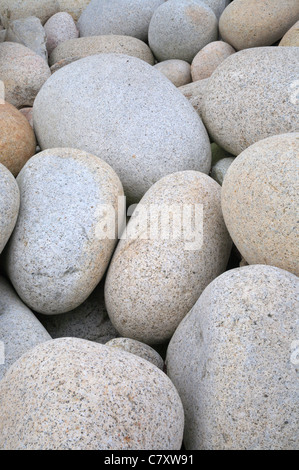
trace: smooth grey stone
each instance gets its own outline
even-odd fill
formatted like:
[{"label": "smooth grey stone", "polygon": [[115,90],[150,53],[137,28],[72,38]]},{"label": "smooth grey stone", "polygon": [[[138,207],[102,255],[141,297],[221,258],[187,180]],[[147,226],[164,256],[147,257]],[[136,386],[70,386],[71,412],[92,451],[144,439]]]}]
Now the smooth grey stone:
[{"label": "smooth grey stone", "polygon": [[148,189],[163,176],[177,171],[194,170],[209,173],[211,165],[211,150],[208,136],[200,118],[189,102],[171,82],[153,67],[139,59],[121,54],[102,54],[83,58],[64,67],[53,74],[39,93],[34,104],[34,126],[41,149],[63,146],[79,148],[98,156],[111,165],[121,180],[129,203],[138,202]]},{"label": "smooth grey stone", "polygon": [[193,308],[178,327],[169,344],[166,361],[167,372],[180,394],[185,412],[185,428],[184,443],[187,450],[297,450],[299,445],[298,426],[299,395],[298,390],[298,296],[299,288],[298,277],[286,271],[271,266],[253,265],[227,271],[212,282],[205,290]]},{"label": "smooth grey stone", "polygon": [[81,37],[90,36],[109,35],[123,35],[135,37],[147,42],[149,23],[154,12],[157,7],[163,4],[164,0],[99,0],[92,0],[82,13],[77,23]]},{"label": "smooth grey stone", "polygon": [[0,365],[0,382],[10,366],[26,352],[38,344],[50,340],[51,337],[46,330],[31,311],[19,298],[11,286],[4,277],[0,276],[0,342],[4,348],[4,363]]}]

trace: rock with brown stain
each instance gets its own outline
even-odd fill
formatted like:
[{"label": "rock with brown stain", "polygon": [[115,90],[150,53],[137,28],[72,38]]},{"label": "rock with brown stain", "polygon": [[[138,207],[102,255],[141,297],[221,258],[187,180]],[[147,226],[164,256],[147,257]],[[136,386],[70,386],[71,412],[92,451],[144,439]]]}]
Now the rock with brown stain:
[{"label": "rock with brown stain", "polygon": [[0,125],[1,129],[0,140],[0,162],[7,167],[14,176],[17,176],[20,171],[27,161],[35,154],[36,144],[35,136],[31,126],[25,116],[12,105],[6,102],[0,105]]}]

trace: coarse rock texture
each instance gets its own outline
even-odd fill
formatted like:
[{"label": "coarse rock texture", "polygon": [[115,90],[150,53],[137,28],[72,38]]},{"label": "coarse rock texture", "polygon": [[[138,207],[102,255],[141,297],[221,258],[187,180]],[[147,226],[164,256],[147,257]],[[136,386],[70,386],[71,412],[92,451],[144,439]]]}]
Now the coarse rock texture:
[{"label": "coarse rock texture", "polygon": [[127,36],[108,35],[98,36],[87,37],[69,40],[65,42],[56,48],[54,50],[50,57],[49,62],[51,66],[64,59],[69,58],[76,57],[76,59],[82,58],[103,53],[109,53],[124,54],[130,56],[136,57],[154,66],[154,57],[149,47],[142,41],[136,38]]},{"label": "coarse rock texture", "polygon": [[0,104],[0,126],[1,130],[0,139],[0,163],[7,167],[14,176],[17,176],[20,171],[25,164],[35,153],[36,145],[36,141],[34,133],[28,121],[22,113],[9,103],[5,102],[4,104]]},{"label": "coarse rock texture", "polygon": [[180,87],[190,83],[192,81],[191,74],[191,68],[189,63],[181,60],[172,59],[174,60],[169,60],[158,63],[155,66],[155,68],[165,75],[176,87]]},{"label": "coarse rock texture", "polygon": [[179,59],[191,63],[198,51],[211,42],[217,40],[218,36],[218,24],[217,19],[213,11],[203,3],[196,0],[168,0],[156,9],[151,20],[149,28],[149,44],[151,49],[158,61],[163,61],[171,59]]},{"label": "coarse rock texture", "polygon": [[169,344],[166,361],[168,374],[176,387],[182,400],[186,417],[184,443],[187,450],[294,450],[298,447],[298,408],[299,404],[298,387],[298,362],[292,359],[292,344],[298,344],[298,291],[299,287],[298,278],[289,272],[271,266],[255,265],[227,271],[212,282],[205,290],[192,310],[180,324]]},{"label": "coarse rock texture", "polygon": [[234,0],[225,10],[221,16],[219,23],[219,28],[222,39],[230,44],[237,50],[265,46],[270,46],[280,39],[299,18],[299,0]]},{"label": "coarse rock texture", "polygon": [[81,59],[66,66],[54,73],[41,90],[34,103],[34,124],[39,143],[42,149],[60,146],[76,147],[99,156],[112,166],[122,181],[129,202],[138,202],[148,189],[163,176],[174,172],[189,169],[209,173],[211,164],[211,154],[208,136],[200,118],[186,99],[164,76],[142,60],[122,54],[101,54]]},{"label": "coarse rock texture", "polygon": [[231,248],[231,241],[223,220],[220,201],[221,188],[215,181],[203,173],[191,171],[185,171],[168,175],[156,183],[145,195],[135,210],[124,237],[119,243],[113,257],[107,274],[105,288],[105,298],[108,314],[113,324],[121,336],[132,338],[150,344],[162,343],[171,337],[181,320],[195,303],[205,287],[226,268]]},{"label": "coarse rock texture", "polygon": [[26,352],[40,343],[51,340],[51,337],[35,316],[21,301],[5,278],[0,275],[0,343],[4,345],[4,364],[0,364],[0,382],[8,369],[8,368]]},{"label": "coarse rock texture", "polygon": [[33,107],[27,107],[19,110],[19,111],[27,120],[32,128],[34,127],[33,122]]},{"label": "coarse rock texture", "polygon": [[84,10],[88,5],[90,2],[90,0],[58,0],[60,7],[60,11],[70,13],[73,18],[77,22],[79,18]]},{"label": "coarse rock texture", "polygon": [[211,173],[211,177],[216,180],[215,181],[222,186],[225,175],[226,174],[228,169],[233,162],[235,158],[231,157],[227,157],[229,158],[224,158],[218,161],[212,168]]},{"label": "coarse rock texture", "polygon": [[299,275],[299,253],[297,220],[298,216],[299,195],[298,178],[299,132],[271,137],[254,144],[237,157],[226,174],[222,188],[222,208],[225,222],[232,238],[239,251],[249,264],[267,264],[278,267]]},{"label": "coarse rock texture", "polygon": [[20,173],[17,179],[21,195],[21,205],[18,220],[13,234],[9,241],[6,257],[7,272],[11,281],[22,300],[34,311],[46,314],[58,314],[73,310],[85,301],[100,281],[107,267],[117,240],[118,197],[123,195],[122,185],[112,168],[99,158],[77,149],[48,149],[38,154],[27,163]]},{"label": "coarse rock texture", "polygon": [[44,29],[39,18],[35,17],[27,17],[29,18],[24,18],[10,22],[7,32],[6,37],[6,41],[19,43],[27,47],[47,61],[48,59],[48,55],[46,45],[47,37]]},{"label": "coarse rock texture", "polygon": [[204,79],[209,78],[216,69],[226,58],[235,53],[235,50],[228,44],[222,41],[215,41],[210,43],[197,53],[192,62],[191,66],[191,70],[192,80],[195,81]]},{"label": "coarse rock texture", "polygon": [[135,37],[143,41],[147,41],[149,24],[154,12],[160,5],[164,3],[164,0],[91,0],[89,4],[83,12],[78,21],[78,26],[81,37],[89,36],[110,35],[123,35]]},{"label": "coarse rock texture", "polygon": [[178,88],[189,101],[191,105],[192,105],[199,115],[201,118],[202,116],[202,111],[205,92],[208,84],[208,79],[202,79],[204,80],[199,80]]},{"label": "coarse rock texture", "polygon": [[0,44],[0,75],[1,79],[4,83],[5,89],[5,100],[18,108],[32,106],[35,98],[42,86],[51,75],[50,68],[44,59],[30,49],[21,44],[10,42],[5,42]]},{"label": "coarse rock texture", "polygon": [[211,144],[212,158],[212,167],[220,160],[232,157],[232,156],[230,153],[223,149],[215,143],[214,142]]},{"label": "coarse rock texture", "polygon": [[297,21],[287,32],[280,41],[279,46],[292,47],[299,47],[299,21]]},{"label": "coarse rock texture", "polygon": [[18,186],[15,179],[8,169],[0,163],[0,253],[2,252],[14,228],[16,223],[19,210],[20,202],[20,195]]},{"label": "coarse rock texture", "polygon": [[138,356],[150,362],[157,367],[162,370],[164,366],[164,362],[160,354],[147,344],[128,338],[116,338],[107,342],[106,346],[117,348]]},{"label": "coarse rock texture", "polygon": [[294,97],[294,82],[298,81],[299,48],[291,47],[264,47],[244,50],[230,56],[220,65],[209,79],[205,95],[203,109],[203,119],[211,137],[216,143],[229,152],[236,156],[255,142],[271,136],[291,132],[299,131],[298,114],[298,102]]},{"label": "coarse rock texture", "polygon": [[4,27],[7,27],[10,22],[16,19],[25,18],[32,16],[38,17],[43,24],[53,15],[59,11],[59,5],[58,0],[1,0],[0,5],[0,15],[1,21]]},{"label": "coarse rock texture", "polygon": [[160,370],[144,359],[114,348],[76,338],[65,338],[49,341],[36,347],[21,357],[10,369],[0,384],[0,449],[38,450],[180,450],[184,424],[184,417],[181,401],[175,388],[167,376]]},{"label": "coarse rock texture", "polygon": [[52,338],[73,337],[79,338],[104,344],[113,339],[119,336],[112,324],[108,316],[104,300],[104,282],[102,281],[95,289],[85,302],[70,312],[58,315],[48,315],[36,314],[39,320],[50,334]]},{"label": "coarse rock texture", "polygon": [[60,44],[68,40],[74,39],[79,37],[79,32],[74,21],[73,17],[68,13],[63,11],[57,13],[50,18],[44,26],[44,28],[47,38],[46,45],[49,56],[55,48]]},{"label": "coarse rock texture", "polygon": [[219,19],[221,15],[227,6],[230,2],[230,0],[198,0],[196,1],[200,1],[210,7],[213,11],[218,19]]}]

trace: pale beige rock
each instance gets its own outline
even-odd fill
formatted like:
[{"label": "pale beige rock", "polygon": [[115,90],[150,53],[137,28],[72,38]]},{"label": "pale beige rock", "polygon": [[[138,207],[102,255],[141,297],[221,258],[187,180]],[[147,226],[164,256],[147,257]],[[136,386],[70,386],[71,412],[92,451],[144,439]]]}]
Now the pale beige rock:
[{"label": "pale beige rock", "polygon": [[32,312],[22,302],[18,297],[12,287],[4,277],[0,276],[0,341],[4,346],[4,364],[0,364],[0,381],[10,366],[26,352],[40,343],[51,340],[51,337]]},{"label": "pale beige rock", "polygon": [[58,0],[61,12],[66,12],[70,14],[71,14],[75,21],[77,21],[85,8],[87,7],[90,2],[90,0]]},{"label": "pale beige rock", "polygon": [[184,415],[180,398],[170,379],[159,369],[144,359],[114,348],[91,342],[74,338],[65,338],[49,341],[36,347],[21,357],[9,370],[0,384],[0,449],[38,450],[180,450],[184,425]]},{"label": "pale beige rock", "polygon": [[228,44],[222,41],[215,41],[210,43],[201,50],[194,58],[191,65],[191,70],[192,80],[195,81],[204,79],[209,78],[216,69],[226,58],[235,53],[235,50]]},{"label": "pale beige rock", "polygon": [[294,47],[299,47],[299,21],[297,21],[283,37],[280,42],[278,46],[282,46],[289,47],[287,46]]},{"label": "pale beige rock", "polygon": [[205,92],[208,84],[209,79],[203,79],[186,85],[178,88],[190,102],[201,118],[202,118],[202,110]]},{"label": "pale beige rock", "polygon": [[1,0],[0,5],[0,16],[3,26],[7,27],[10,21],[12,21],[16,19],[25,18],[32,16],[38,17],[43,24],[53,15],[59,11],[59,5],[58,0]]},{"label": "pale beige rock", "polygon": [[258,142],[247,149],[237,157],[231,165],[225,177],[222,188],[222,209],[226,225],[233,240],[239,251],[249,264],[267,264],[278,267],[299,275],[299,252],[297,220],[298,216],[299,195],[298,178],[299,133],[274,136]]},{"label": "pale beige rock", "polygon": [[33,129],[34,124],[33,123],[33,107],[27,107],[19,110],[26,118]]},{"label": "pale beige rock", "polygon": [[168,374],[181,396],[185,413],[185,429],[184,442],[186,450],[298,450],[298,408],[299,404],[298,385],[298,330],[298,278],[293,274],[272,266],[254,265],[227,271],[212,282],[205,290],[194,307],[181,323],[172,338],[168,348],[166,361]]},{"label": "pale beige rock", "polygon": [[1,130],[0,139],[0,163],[7,167],[14,176],[17,176],[20,171],[27,161],[35,154],[36,144],[35,136],[31,126],[25,116],[12,105],[6,102],[0,105],[0,126]]},{"label": "pale beige rock", "polygon": [[6,250],[6,266],[8,275],[18,294],[25,304],[34,311],[51,315],[65,313],[76,308],[84,302],[98,284],[105,272],[117,241],[118,226],[119,198],[123,196],[123,190],[119,178],[109,165],[97,157],[76,149],[64,148],[60,149],[50,149],[39,153],[30,159],[20,173],[17,180],[20,189],[22,204],[17,223]]},{"label": "pale beige rock", "polygon": [[134,340],[130,338],[117,338],[107,341],[106,346],[122,349],[123,350],[136,355],[150,362],[162,370],[164,366],[164,362],[158,352],[157,352],[147,344]]},{"label": "pale beige rock", "polygon": [[217,68],[210,78],[205,93],[202,114],[204,123],[212,140],[225,150],[236,156],[252,144],[270,136],[299,131],[298,112],[298,91],[297,87],[299,59],[299,48],[293,47],[257,47],[240,51],[230,56]]},{"label": "pale beige rock", "polygon": [[[184,171],[166,176],[153,185],[139,203],[127,227],[124,239],[120,241],[112,259],[106,278],[105,297],[108,314],[113,324],[121,336],[132,338],[149,344],[162,343],[171,337],[180,322],[194,304],[205,287],[226,268],[231,248],[231,241],[223,220],[220,204],[221,187],[208,176],[200,172]],[[159,222],[160,212],[163,222]]]},{"label": "pale beige rock", "polygon": [[191,74],[191,68],[189,63],[181,60],[172,59],[174,60],[169,60],[158,63],[155,66],[155,68],[165,75],[176,87],[180,87],[186,85],[192,81]]},{"label": "pale beige rock", "polygon": [[219,28],[222,39],[230,44],[237,50],[256,47],[269,46],[278,41],[299,18],[299,0],[234,0],[224,11],[220,17]]},{"label": "pale beige rock", "polygon": [[68,59],[73,57],[82,58],[103,53],[111,53],[124,54],[138,58],[154,66],[154,57],[148,46],[142,41],[136,38],[126,36],[108,35],[106,36],[96,36],[73,39],[66,41],[54,49],[49,59],[49,64],[52,65],[64,59]]},{"label": "pale beige rock", "polygon": [[1,79],[4,83],[5,89],[5,99],[18,108],[32,106],[35,98],[42,86],[51,75],[50,68],[44,59],[30,49],[18,43],[5,42],[0,44],[0,75]]},{"label": "pale beige rock", "polygon": [[55,14],[48,20],[44,26],[44,28],[47,38],[46,45],[49,56],[55,48],[60,44],[68,40],[78,38],[79,32],[74,21],[72,17],[69,13],[61,11]]}]

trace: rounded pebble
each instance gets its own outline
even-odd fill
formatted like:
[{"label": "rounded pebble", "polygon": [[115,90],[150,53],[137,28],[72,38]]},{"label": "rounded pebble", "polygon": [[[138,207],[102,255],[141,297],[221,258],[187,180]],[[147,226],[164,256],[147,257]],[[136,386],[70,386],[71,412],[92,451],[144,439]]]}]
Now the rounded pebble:
[{"label": "rounded pebble", "polygon": [[152,53],[148,46],[139,39],[127,36],[108,35],[106,36],[101,36],[85,37],[66,41],[55,49],[51,55],[49,60],[50,66],[64,59],[68,58],[76,57],[76,60],[82,58],[103,53],[107,53],[126,54],[126,55],[136,57],[154,66],[154,58]]},{"label": "rounded pebble", "polygon": [[46,46],[49,56],[55,48],[60,44],[68,40],[74,39],[79,37],[79,32],[74,21],[72,16],[66,12],[62,11],[54,15],[48,20],[44,26],[45,31],[47,38]]},{"label": "rounded pebble", "polygon": [[123,35],[135,37],[143,41],[147,41],[149,24],[152,16],[157,7],[163,4],[164,0],[148,0],[144,1],[136,0],[91,0],[87,7],[82,13],[78,21],[78,25],[81,37],[105,35]]},{"label": "rounded pebble", "polygon": [[179,59],[191,63],[198,51],[211,42],[217,40],[218,32],[218,24],[217,19],[213,11],[203,3],[196,0],[168,0],[156,9],[151,20],[149,28],[149,43],[150,47],[159,62],[171,59]]},{"label": "rounded pebble", "polygon": [[292,348],[298,343],[298,297],[298,278],[289,272],[271,266],[255,265],[230,270],[215,279],[205,290],[194,307],[180,324],[169,344],[166,361],[168,374],[179,392],[185,410],[185,425],[184,442],[186,450],[295,450],[298,446],[298,365]]},{"label": "rounded pebble", "polygon": [[63,146],[80,148],[100,157],[112,166],[121,180],[129,203],[138,202],[148,189],[164,175],[187,169],[197,170],[206,173],[210,172],[211,158],[209,138],[200,118],[186,99],[164,76],[148,64],[136,58],[118,54],[101,54],[82,59],[62,68],[53,74],[39,93],[34,104],[34,125],[41,149]]},{"label": "rounded pebble", "polygon": [[5,278],[0,275],[0,342],[4,345],[5,359],[3,365],[0,361],[0,381],[2,380],[6,372],[12,364],[22,356],[26,352],[34,347],[38,344],[51,340],[51,337],[35,316],[21,301]]},{"label": "rounded pebble", "polygon": [[146,344],[129,338],[116,338],[107,342],[106,346],[122,349],[123,350],[136,355],[148,361],[163,371],[164,362],[161,356],[152,348]]},{"label": "rounded pebble", "polygon": [[299,48],[283,47],[263,47],[244,50],[230,56],[218,67],[210,78],[205,94],[202,117],[211,137],[219,146],[236,156],[248,147],[256,142],[268,137],[280,134],[299,131],[298,117],[298,103],[294,86],[298,78]]},{"label": "rounded pebble", "polygon": [[191,65],[191,70],[192,80],[195,81],[204,79],[209,78],[216,69],[226,58],[235,53],[235,50],[228,44],[222,41],[215,41],[210,43],[201,50],[197,54],[194,58]]},{"label": "rounded pebble", "polygon": [[[85,301],[100,281],[107,267],[116,243],[118,206],[118,198],[123,196],[122,186],[117,176],[111,167],[97,157],[78,150],[65,148],[47,150],[38,154],[27,163],[20,173],[17,179],[20,190],[22,203],[16,227],[10,240],[6,254],[6,262],[8,275],[21,299],[34,311],[46,314],[58,314],[73,310]],[[110,229],[105,230],[106,224]]]},{"label": "rounded pebble", "polygon": [[192,81],[191,74],[191,68],[189,63],[181,60],[168,60],[156,64],[155,67],[158,70],[170,80],[176,87],[180,87],[190,83]]},{"label": "rounded pebble", "polygon": [[0,76],[5,88],[5,100],[18,108],[32,106],[36,96],[42,86],[52,74],[49,67],[44,59],[30,49],[20,44],[11,42],[5,42],[0,44]]},{"label": "rounded pebble", "polygon": [[[114,254],[107,274],[105,288],[105,298],[108,314],[113,324],[121,336],[128,337],[149,344],[157,344],[168,340],[174,332],[180,322],[197,300],[204,288],[216,277],[225,270],[231,249],[231,241],[222,217],[220,201],[221,188],[215,181],[203,173],[191,171],[173,173],[163,178],[150,188],[138,205],[129,223],[124,237],[120,241]],[[164,222],[159,224],[160,216]],[[184,227],[180,226],[183,218]]]},{"label": "rounded pebble", "polygon": [[299,18],[299,4],[298,0],[233,0],[224,11],[220,18],[219,25],[220,34],[223,40],[229,43],[237,50],[266,46],[270,46],[280,39]]},{"label": "rounded pebble", "polygon": [[27,161],[35,154],[36,144],[35,136],[33,130],[25,116],[12,105],[5,102],[4,104],[0,104],[0,125],[1,129],[0,142],[0,162],[7,167],[14,176],[17,176],[20,171]]},{"label": "rounded pebble", "polygon": [[226,225],[235,244],[242,255],[249,264],[267,264],[278,267],[299,275],[297,212],[299,203],[298,181],[297,177],[299,148],[299,132],[271,137],[258,142],[247,149],[234,160],[226,174],[222,188],[222,210]]},{"label": "rounded pebble", "polygon": [[18,186],[14,177],[6,167],[0,163],[0,196],[1,194],[0,203],[0,253],[2,252],[15,226],[17,220],[20,204],[20,194]]},{"label": "rounded pebble", "polygon": [[9,370],[0,385],[0,448],[14,450],[177,450],[181,449],[184,420],[182,405],[174,386],[164,373],[144,359],[114,348],[74,338],[66,338],[49,341],[36,347],[21,357]]}]

